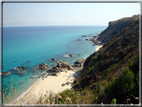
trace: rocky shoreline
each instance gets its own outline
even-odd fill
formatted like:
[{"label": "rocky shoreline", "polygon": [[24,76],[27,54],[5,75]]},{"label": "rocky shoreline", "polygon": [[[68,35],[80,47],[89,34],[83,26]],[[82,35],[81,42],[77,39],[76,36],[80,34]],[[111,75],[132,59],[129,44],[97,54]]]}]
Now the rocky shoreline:
[{"label": "rocky shoreline", "polygon": [[[37,66],[39,67],[35,67],[32,69],[39,71],[44,72],[42,71],[46,71],[40,75],[36,77],[31,76],[30,78],[42,78],[40,77],[45,78],[47,78],[47,76],[57,76],[57,73],[62,72],[64,72],[68,70],[72,70],[72,71],[83,68],[83,63],[84,65],[85,60],[86,59],[82,58],[80,59],[76,61],[75,61],[73,65],[71,65],[66,62],[62,62],[58,60],[53,60],[57,62],[57,65],[53,67],[50,69],[49,70],[49,65],[45,64],[47,63],[42,63]],[[2,72],[3,77],[4,76],[8,76],[12,74],[11,73],[18,75],[24,75],[26,73],[25,69],[26,71],[26,67],[20,66],[22,67],[17,67],[12,69],[12,71],[10,71]],[[71,57],[74,55],[70,54],[70,58]]]},{"label": "rocky shoreline", "polygon": [[83,63],[84,65],[85,59],[83,58],[80,59],[74,62],[74,65],[70,65],[66,62],[62,62],[57,60],[56,63],[57,61],[57,65],[53,67],[52,68],[47,70],[46,73],[41,74],[39,77],[36,78],[42,78],[40,77],[44,78],[47,78],[47,76],[57,76],[57,74],[61,72],[65,72],[69,70],[74,71],[78,70],[83,68]]},{"label": "rocky shoreline", "polygon": [[[46,75],[46,76],[50,75],[56,76],[57,73],[62,72],[66,70],[71,70],[78,69],[79,66],[79,70],[81,66],[82,68],[85,61],[86,60],[82,58],[78,60],[75,62],[74,61],[74,65],[69,65],[68,63],[59,61],[60,60],[54,60],[56,59],[52,58],[48,60],[57,62],[57,65],[53,67],[50,69],[48,68],[50,68],[49,65],[48,65],[45,63],[38,64],[40,65],[38,66],[33,68],[34,70],[41,71],[41,72],[46,71],[46,73],[48,73],[48,75]],[[18,67],[11,69],[15,71],[10,72],[12,71],[10,71],[2,72],[2,76],[8,76],[12,74],[10,73],[13,73],[19,75],[24,75],[26,72],[25,73],[26,67],[20,66],[22,67]],[[94,45],[103,46],[105,43],[98,40],[99,35],[98,37],[98,35],[93,36],[87,35],[82,35],[83,38],[88,37],[92,37],[89,39],[84,39],[87,41],[91,41],[93,43],[93,47]],[[72,57],[75,55],[69,54],[65,55],[62,57]],[[39,75],[41,76],[39,76],[35,78],[39,78],[43,76],[43,74]],[[83,39],[78,39],[79,41]],[[33,78],[35,77],[31,77],[29,78]],[[80,56],[80,54],[77,55]],[[45,73],[44,74],[45,75]]]},{"label": "rocky shoreline", "polygon": [[[91,36],[93,35],[89,36],[91,35],[82,35],[83,38],[87,37],[91,37],[89,40],[88,38],[84,40],[89,41],[91,41],[93,44],[93,46],[98,45],[103,45],[107,43],[102,41],[101,41],[97,38],[99,38],[99,35]],[[77,39],[78,41],[82,41],[82,39]]]}]

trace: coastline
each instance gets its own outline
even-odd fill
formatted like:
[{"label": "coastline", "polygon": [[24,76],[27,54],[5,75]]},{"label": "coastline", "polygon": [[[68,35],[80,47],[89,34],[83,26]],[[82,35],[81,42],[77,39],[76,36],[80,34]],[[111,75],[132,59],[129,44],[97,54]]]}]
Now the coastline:
[{"label": "coastline", "polygon": [[[16,104],[16,105],[19,104],[36,104],[42,94],[42,96],[46,94],[47,94],[46,91],[56,94],[63,91],[63,90],[70,89],[72,88],[71,84],[63,86],[62,85],[62,84],[68,82],[66,81],[70,81],[73,82],[74,80],[78,75],[77,71],[79,71],[78,68],[77,69],[72,71],[70,70],[67,71],[67,73],[63,72],[58,73],[58,74],[57,78],[56,76],[49,76],[43,80],[41,79],[43,78],[40,78],[36,81],[33,84],[29,89],[24,92],[14,101],[10,104],[7,105]],[[97,51],[103,46],[101,42],[101,44],[96,44],[96,39],[97,39],[94,35],[92,40],[89,40],[93,42],[92,43],[97,46],[96,51]],[[71,74],[73,78],[72,79],[68,78]],[[52,83],[52,82],[56,83],[56,85]]]},{"label": "coastline", "polygon": [[22,97],[14,101],[12,104],[36,104],[36,103],[41,96],[43,97],[47,92],[46,92],[47,90],[49,95],[49,93],[53,93],[56,94],[63,91],[67,89],[71,89],[72,88],[71,84],[63,86],[62,85],[62,84],[67,82],[68,81],[72,83],[77,76],[78,76],[78,71],[79,69],[74,71],[70,70],[67,70],[67,72],[62,72],[58,73],[58,76],[48,76],[46,79],[45,77],[43,81],[42,78],[39,78],[33,85],[26,94]]}]

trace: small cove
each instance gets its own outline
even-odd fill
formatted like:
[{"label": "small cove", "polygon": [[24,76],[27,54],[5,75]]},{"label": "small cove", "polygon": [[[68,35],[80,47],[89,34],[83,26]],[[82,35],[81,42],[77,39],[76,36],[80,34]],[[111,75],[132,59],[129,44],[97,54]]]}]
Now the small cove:
[{"label": "small cove", "polygon": [[[96,46],[92,46],[92,42],[84,40],[92,37],[82,37],[82,35],[88,35],[93,36],[96,34],[98,34],[106,28],[107,27],[101,26],[48,26],[42,27],[38,26],[40,27],[9,27],[3,28],[3,72],[8,71],[9,71],[13,68],[20,66],[26,66],[26,71],[25,75],[19,76],[21,75],[16,75],[12,73],[10,76],[4,77],[3,78],[3,87],[4,91],[7,87],[8,88],[6,93],[5,96],[6,96],[10,93],[11,81],[11,76],[13,79],[13,83],[18,93],[18,97],[20,95],[28,89],[36,80],[35,78],[30,78],[32,75],[32,77],[36,77],[40,75],[42,73],[39,71],[33,70],[33,68],[37,66],[41,63],[45,63],[52,67],[56,65],[56,62],[53,62],[48,59],[54,58],[63,62],[66,62],[72,65],[75,61],[81,58],[85,58],[89,56],[91,54],[96,51]],[[71,57],[64,57],[62,56],[67,55],[69,54],[73,54],[75,56]],[[83,39],[79,42],[78,39]],[[12,92],[11,94],[11,99],[12,97]],[[80,56],[77,55],[80,54]]]}]

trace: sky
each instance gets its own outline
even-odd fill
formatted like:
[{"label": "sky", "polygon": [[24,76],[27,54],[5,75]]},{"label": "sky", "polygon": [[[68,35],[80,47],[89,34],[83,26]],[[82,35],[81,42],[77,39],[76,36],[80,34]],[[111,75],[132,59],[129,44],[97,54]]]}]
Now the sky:
[{"label": "sky", "polygon": [[70,26],[68,25],[75,26],[107,26],[109,21],[112,21],[117,20],[124,17],[130,17],[134,15],[140,14],[140,4],[138,3],[3,3],[3,26],[5,27],[18,26]]}]

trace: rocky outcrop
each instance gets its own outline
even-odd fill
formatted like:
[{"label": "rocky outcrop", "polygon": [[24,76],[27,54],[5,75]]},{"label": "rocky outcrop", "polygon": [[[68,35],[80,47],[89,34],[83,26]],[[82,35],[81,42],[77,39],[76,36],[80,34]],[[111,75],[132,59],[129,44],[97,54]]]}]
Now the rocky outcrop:
[{"label": "rocky outcrop", "polygon": [[69,64],[65,62],[64,62],[60,65],[64,68],[65,68],[69,66]]},{"label": "rocky outcrop", "polygon": [[88,40],[91,41],[92,41],[94,47],[95,44],[96,45],[100,45],[102,43],[96,39],[99,37],[96,35],[97,36],[92,36],[94,37]]},{"label": "rocky outcrop", "polygon": [[111,21],[108,23],[108,27],[102,32],[98,35],[97,41],[100,41],[100,44],[104,44],[109,42],[109,41],[113,39],[113,37],[124,29],[130,25],[130,23],[136,21],[134,20],[138,20],[138,17],[136,16],[132,16],[134,17],[129,17],[120,19],[115,21]]},{"label": "rocky outcrop", "polygon": [[42,63],[38,65],[40,66],[38,67],[33,68],[33,69],[41,71],[44,71],[49,69],[49,67],[46,63]]},{"label": "rocky outcrop", "polygon": [[82,58],[80,59],[73,63],[75,64],[72,66],[77,67],[83,67],[83,65],[85,61],[86,60]]},{"label": "rocky outcrop", "polygon": [[51,59],[49,60],[51,61],[55,61],[55,59],[53,58]]},{"label": "rocky outcrop", "polygon": [[61,67],[61,64],[58,60],[57,62],[57,66],[55,67]]},{"label": "rocky outcrop", "polygon": [[20,67],[13,68],[16,70],[21,69],[23,70],[27,68],[22,66]]},{"label": "rocky outcrop", "polygon": [[68,63],[64,62],[61,64],[63,68],[67,68],[69,70],[73,70],[73,69]]},{"label": "rocky outcrop", "polygon": [[57,61],[57,65],[56,66],[51,68],[51,69],[46,72],[51,73],[56,73],[61,72],[67,70],[73,70],[73,67],[69,65],[69,64],[65,62],[61,63],[60,61]]},{"label": "rocky outcrop", "polygon": [[5,71],[7,72],[2,72],[2,75],[5,76],[11,75],[11,72]]},{"label": "rocky outcrop", "polygon": [[68,70],[73,70],[73,67],[69,65],[68,68]]},{"label": "rocky outcrop", "polygon": [[72,57],[75,56],[71,54],[68,56]]},{"label": "rocky outcrop", "polygon": [[82,37],[87,37],[87,35],[82,35]]}]

